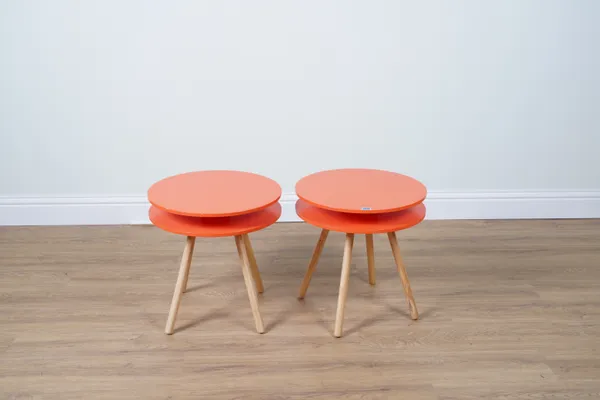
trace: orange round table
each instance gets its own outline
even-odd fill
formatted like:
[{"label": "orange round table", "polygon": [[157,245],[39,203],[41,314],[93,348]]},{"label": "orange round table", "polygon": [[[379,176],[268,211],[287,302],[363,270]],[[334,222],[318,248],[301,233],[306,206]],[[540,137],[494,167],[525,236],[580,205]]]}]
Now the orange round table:
[{"label": "orange round table", "polygon": [[165,330],[166,334],[172,334],[182,295],[186,291],[194,246],[196,237],[213,237],[234,236],[243,274],[257,331],[263,333],[264,327],[258,306],[257,292],[262,293],[264,288],[248,234],[270,226],[278,220],[281,214],[281,207],[278,201],[281,195],[281,187],[274,181],[261,175],[238,171],[199,171],[168,177],[152,185],[148,191],[148,198],[151,204],[149,215],[151,222],[156,226],[168,232],[188,236],[182,259]]},{"label": "orange round table", "polygon": [[245,214],[263,209],[277,202],[281,196],[281,187],[273,180],[257,174],[247,172],[223,170],[210,170],[185,173],[166,178],[152,185],[148,191],[148,197],[151,204],[158,208],[173,214],[197,217],[228,217]]},{"label": "orange round table", "polygon": [[296,192],[299,198],[310,204],[323,209],[348,213],[373,214],[399,211],[413,206],[422,203],[426,197],[427,191],[424,185],[411,177],[393,172],[373,169],[337,169],[318,172],[307,176],[298,181],[296,185]]},{"label": "orange round table", "polygon": [[299,298],[304,298],[325,243],[329,231],[345,232],[346,235],[334,332],[334,336],[341,337],[342,333],[345,304],[347,298],[352,252],[355,234],[365,234],[368,265],[369,284],[375,285],[375,271],[373,233],[387,233],[394,258],[408,302],[412,319],[418,319],[418,312],[396,238],[396,231],[409,228],[418,224],[425,218],[426,210],[423,204],[427,191],[424,185],[411,177],[387,171],[368,169],[339,169],[319,172],[302,178],[296,185],[296,191],[299,198],[296,204],[296,211],[299,217],[306,222],[322,229],[321,233],[299,291]]}]

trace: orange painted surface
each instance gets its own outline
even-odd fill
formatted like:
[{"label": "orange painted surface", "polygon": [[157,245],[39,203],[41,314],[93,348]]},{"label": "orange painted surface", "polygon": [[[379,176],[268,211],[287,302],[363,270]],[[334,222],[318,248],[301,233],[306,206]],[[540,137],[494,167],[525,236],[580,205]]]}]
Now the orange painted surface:
[{"label": "orange painted surface", "polygon": [[369,169],[340,169],[319,172],[303,177],[296,185],[296,191],[299,198],[312,205],[329,210],[350,213],[373,214],[400,211],[422,203],[426,196],[427,191],[424,185],[413,178],[400,174],[388,171]]},{"label": "orange painted surface", "polygon": [[186,173],[166,178],[152,185],[148,191],[148,199],[153,206],[168,212],[179,215],[199,217],[223,217],[240,215],[264,209],[277,202],[281,196],[281,188],[278,183],[273,180],[263,176],[251,173],[238,171],[215,171],[202,171]]},{"label": "orange painted surface", "polygon": [[425,218],[426,210],[424,204],[420,204],[405,210],[396,212],[377,214],[367,214],[345,213],[327,210],[310,205],[302,200],[298,200],[296,204],[296,212],[301,219],[310,224],[328,230],[348,233],[365,234],[393,232],[409,228],[418,224]]},{"label": "orange painted surface", "polygon": [[281,215],[281,204],[275,203],[265,209],[247,214],[231,217],[193,217],[177,215],[169,213],[154,206],[150,206],[149,215],[150,219],[153,224],[162,229],[169,232],[188,236],[203,237],[218,237],[239,235],[253,232],[267,227],[275,223]]}]

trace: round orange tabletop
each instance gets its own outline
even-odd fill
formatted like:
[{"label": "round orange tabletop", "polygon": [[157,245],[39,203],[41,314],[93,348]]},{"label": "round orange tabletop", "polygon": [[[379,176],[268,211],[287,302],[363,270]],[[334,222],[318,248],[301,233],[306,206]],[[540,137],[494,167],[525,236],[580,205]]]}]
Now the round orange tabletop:
[{"label": "round orange tabletop", "polygon": [[408,176],[389,171],[370,169],[339,169],[318,172],[307,176],[298,181],[296,185],[296,191],[299,198],[312,205],[328,210],[349,213],[371,214],[393,212],[398,211],[412,207],[423,202],[427,193],[425,186],[417,180]]},{"label": "round orange tabletop", "polygon": [[155,207],[173,214],[195,217],[225,217],[246,214],[267,208],[278,201],[281,196],[281,187],[273,180],[257,174],[247,172],[220,170],[211,170],[186,173],[168,177],[152,185],[148,191],[148,198],[151,204]]},{"label": "round orange tabletop", "polygon": [[320,228],[339,232],[361,234],[370,234],[394,232],[412,227],[424,220],[426,212],[425,205],[421,204],[415,206],[401,211],[387,213],[373,214],[344,213],[326,210],[309,204],[299,199],[296,204],[296,211],[299,217],[306,222],[312,225]]},{"label": "round orange tabletop", "polygon": [[189,236],[200,237],[212,237],[235,236],[254,232],[267,227],[275,223],[281,215],[281,204],[275,203],[270,206],[262,210],[242,215],[230,217],[192,217],[173,214],[160,209],[154,206],[150,206],[149,216],[152,223],[159,228],[172,233]]}]

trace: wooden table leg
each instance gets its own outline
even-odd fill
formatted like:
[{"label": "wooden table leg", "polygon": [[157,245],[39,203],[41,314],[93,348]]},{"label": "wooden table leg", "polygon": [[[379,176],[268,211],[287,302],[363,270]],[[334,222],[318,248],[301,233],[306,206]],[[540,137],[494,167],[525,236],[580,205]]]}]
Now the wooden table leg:
[{"label": "wooden table leg", "polygon": [[366,234],[366,244],[368,264],[368,276],[370,285],[375,285],[376,281],[375,276],[375,260],[374,253],[373,234]]},{"label": "wooden table leg", "polygon": [[298,298],[303,299],[309,286],[312,275],[316,267],[321,254],[325,244],[329,231],[330,230],[323,229],[312,256],[309,266],[305,275],[299,291]]},{"label": "wooden table leg", "polygon": [[347,233],[345,243],[343,259],[341,275],[339,292],[334,332],[334,336],[338,338],[342,336],[342,332],[344,315],[344,311],[348,290],[352,252],[354,237],[354,233]]},{"label": "wooden table leg", "polygon": [[184,287],[184,283],[189,272],[191,262],[192,252],[195,241],[195,237],[188,236],[184,250],[181,262],[178,276],[173,296],[165,329],[165,334],[173,334],[174,330],[174,326],[180,303]]},{"label": "wooden table leg", "polygon": [[[188,280],[191,268],[191,262],[194,250],[195,244],[195,237],[191,237],[191,247],[189,251],[190,252],[189,261],[190,266],[188,266],[186,272],[182,288],[184,289],[182,291],[184,294],[187,290]],[[189,236],[188,239],[189,241]]]},{"label": "wooden table leg", "polygon": [[248,234],[242,235],[247,252],[250,264],[250,268],[252,273],[253,278],[255,282],[258,293],[264,293],[264,287],[263,283],[257,264],[254,252]]},{"label": "wooden table leg", "polygon": [[400,277],[409,305],[412,320],[417,320],[419,315],[410,285],[410,284],[401,256],[400,249],[398,245],[395,232],[389,232],[388,235],[389,240]]},{"label": "wooden table leg", "polygon": [[258,298],[257,293],[253,279],[250,264],[248,253],[242,235],[235,236],[235,240],[242,266],[242,270],[245,283],[247,290],[250,303],[255,323],[256,329],[258,333],[264,333],[263,321],[258,308]]}]

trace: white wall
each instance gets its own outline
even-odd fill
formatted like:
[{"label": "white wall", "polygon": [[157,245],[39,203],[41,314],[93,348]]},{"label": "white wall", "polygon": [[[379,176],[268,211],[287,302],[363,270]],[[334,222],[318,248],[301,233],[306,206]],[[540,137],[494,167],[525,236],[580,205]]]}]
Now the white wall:
[{"label": "white wall", "polygon": [[281,183],[284,193],[293,193],[296,179],[317,170],[340,167],[367,167],[388,169],[416,176],[438,197],[451,193],[523,194],[566,193],[564,208],[573,194],[600,204],[600,0],[425,1],[128,1],[22,1],[0,0],[0,191],[5,207],[20,206],[26,197],[48,202],[82,196],[88,199],[135,197],[142,200],[148,186],[164,176],[196,169],[243,169],[268,175]]}]

